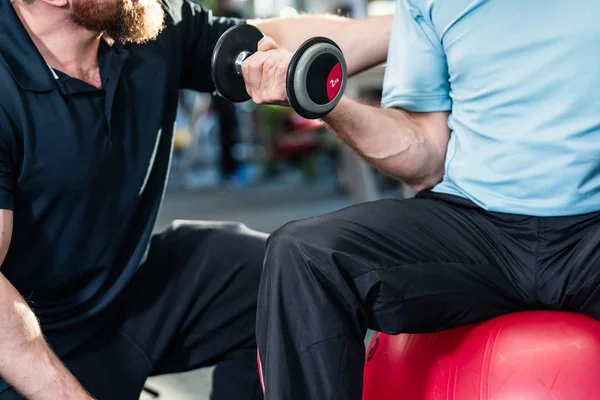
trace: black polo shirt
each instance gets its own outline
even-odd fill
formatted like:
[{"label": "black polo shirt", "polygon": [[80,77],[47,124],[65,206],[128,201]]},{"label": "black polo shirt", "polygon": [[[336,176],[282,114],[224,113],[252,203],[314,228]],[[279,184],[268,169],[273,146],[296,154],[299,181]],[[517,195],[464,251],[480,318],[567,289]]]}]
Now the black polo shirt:
[{"label": "black polo shirt", "polygon": [[188,0],[165,0],[164,5],[168,15],[166,27],[157,40],[140,45],[115,43],[112,47],[103,42],[99,50],[99,62],[103,89],[99,90],[83,82],[56,71],[56,77],[40,55],[17,16],[9,0],[0,0],[0,208],[14,210],[14,228],[11,246],[1,271],[31,304],[51,345],[60,355],[84,341],[104,324],[144,259],[164,192],[169,168],[179,89],[184,88],[205,92],[214,91],[210,75],[210,60],[214,44],[222,33],[240,20],[216,18]]}]

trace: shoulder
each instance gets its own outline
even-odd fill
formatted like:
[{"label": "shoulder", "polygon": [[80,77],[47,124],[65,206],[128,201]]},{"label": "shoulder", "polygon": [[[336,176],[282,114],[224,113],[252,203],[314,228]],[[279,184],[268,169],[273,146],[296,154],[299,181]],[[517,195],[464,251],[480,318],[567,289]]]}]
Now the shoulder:
[{"label": "shoulder", "polygon": [[198,23],[197,18],[194,18],[194,14],[205,12],[200,5],[191,0],[158,0],[161,4],[164,11],[164,25],[163,29],[156,40],[150,41],[140,44],[126,44],[129,50],[135,49],[139,51],[146,52],[150,51],[154,54],[158,51],[168,57],[172,57],[176,53],[181,50],[180,46],[190,40],[194,33],[194,24]]},{"label": "shoulder", "polygon": [[215,16],[212,11],[203,7],[194,0],[161,0],[165,10],[166,16],[165,20],[166,31],[174,31],[178,33],[180,39],[183,43],[188,45],[202,41],[205,45],[212,46],[227,29],[235,25],[246,22],[243,19]]},{"label": "shoulder", "polygon": [[190,16],[198,14],[204,14],[208,12],[205,9],[197,3],[191,0],[161,0],[166,14],[166,23],[167,25],[171,24],[176,25],[183,21]]}]

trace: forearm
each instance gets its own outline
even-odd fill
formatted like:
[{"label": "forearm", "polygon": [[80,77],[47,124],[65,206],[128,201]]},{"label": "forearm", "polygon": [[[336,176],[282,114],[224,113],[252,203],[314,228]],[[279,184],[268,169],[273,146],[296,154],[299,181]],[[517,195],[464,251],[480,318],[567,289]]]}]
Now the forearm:
[{"label": "forearm", "polygon": [[62,363],[49,347],[43,336],[38,322],[33,312],[11,283],[0,273],[0,376],[18,391],[26,398],[31,400],[56,399],[90,399],[83,388]]},{"label": "forearm", "polygon": [[373,107],[358,103],[345,96],[338,105],[324,120],[336,133],[339,137],[368,162],[384,173],[389,175],[403,182],[417,190],[421,190],[434,186],[442,178],[444,170],[445,148],[435,137],[430,137],[429,133],[411,113],[402,110]]},{"label": "forearm", "polygon": [[293,51],[311,37],[322,36],[330,38],[340,46],[347,62],[349,75],[353,75],[385,62],[388,52],[393,16],[382,16],[359,19],[353,19],[330,15],[303,15],[301,16],[282,19],[252,20],[248,22],[257,26],[266,35],[271,37],[283,48]]}]

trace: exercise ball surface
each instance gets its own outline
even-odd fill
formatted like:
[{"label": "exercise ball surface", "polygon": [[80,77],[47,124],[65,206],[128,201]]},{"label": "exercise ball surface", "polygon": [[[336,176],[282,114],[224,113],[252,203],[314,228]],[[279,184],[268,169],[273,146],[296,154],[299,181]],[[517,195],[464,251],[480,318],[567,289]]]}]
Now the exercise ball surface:
[{"label": "exercise ball surface", "polygon": [[600,322],[580,314],[549,311],[532,311],[505,315],[485,322],[431,334],[405,335],[376,334],[368,347],[364,376],[363,400],[600,400]]}]

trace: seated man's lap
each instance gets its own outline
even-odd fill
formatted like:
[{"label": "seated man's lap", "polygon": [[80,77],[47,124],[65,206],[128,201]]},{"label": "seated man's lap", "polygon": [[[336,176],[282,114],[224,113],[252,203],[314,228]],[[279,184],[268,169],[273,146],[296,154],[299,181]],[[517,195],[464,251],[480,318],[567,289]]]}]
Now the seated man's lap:
[{"label": "seated man's lap", "polygon": [[[522,225],[512,225],[519,217],[504,215],[501,223],[477,207],[453,202],[431,195],[408,200],[386,200],[358,205],[320,217],[290,223],[272,235],[268,242],[268,253],[264,280],[273,280],[290,275],[290,284],[298,281],[290,267],[274,261],[273,255],[280,254],[277,260],[286,259],[285,252],[305,255],[310,261],[310,267],[321,271],[320,276],[332,276],[326,269],[333,267],[338,269],[351,290],[339,290],[339,281],[333,284],[338,295],[348,304],[360,303],[368,315],[369,328],[390,333],[416,331],[432,331],[489,318],[504,313],[530,308],[533,304],[527,293],[528,286],[535,279],[527,264],[535,258],[512,241],[512,234],[521,233]],[[534,241],[537,236],[533,221],[526,221],[533,229],[522,238],[526,241]]]},{"label": "seated man's lap", "polygon": [[[329,268],[328,261],[332,260],[353,289],[351,295],[369,299],[370,328],[388,332],[434,331],[490,318],[503,313],[534,309],[554,309],[582,312],[600,320],[600,213],[558,218],[546,218],[488,212],[462,198],[428,192],[409,200],[386,200],[361,204],[315,218],[290,223],[273,234],[269,240],[269,254],[286,250],[309,253],[314,268]],[[283,268],[268,262],[265,280],[278,273],[272,269]]]},{"label": "seated man's lap", "polygon": [[548,218],[542,219],[540,223],[540,237],[537,252],[536,276],[537,280],[536,288],[540,303],[547,309],[580,312],[600,321],[600,213],[566,217]]}]

